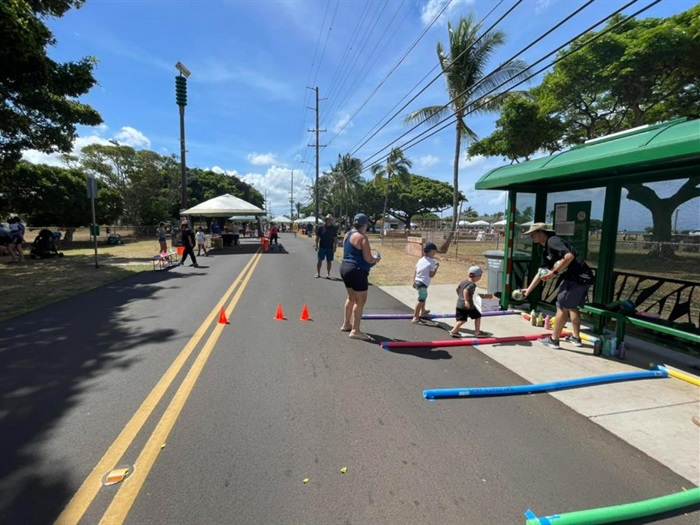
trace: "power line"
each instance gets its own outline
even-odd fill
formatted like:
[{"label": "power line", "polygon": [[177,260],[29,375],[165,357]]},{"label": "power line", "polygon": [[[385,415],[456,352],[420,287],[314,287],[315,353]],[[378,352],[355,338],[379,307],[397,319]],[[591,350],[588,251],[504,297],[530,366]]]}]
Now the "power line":
[{"label": "power line", "polygon": [[[363,142],[351,152],[353,156],[382,129],[405,109],[409,104],[415,100],[443,75],[442,70],[424,87],[398,110],[381,126]],[[517,7],[523,0],[517,0],[511,8],[509,9],[497,20],[478,38],[457,57],[453,59],[453,61],[458,59],[464,54],[471,50],[478,41],[491,31]],[[439,66],[437,65],[430,70],[426,76],[430,74]],[[486,17],[476,26],[477,30]],[[386,147],[379,149],[379,151],[386,149]],[[426,77],[424,76],[419,83]],[[404,133],[399,139],[405,135]]]},{"label": "power line", "polygon": [[[389,71],[378,85],[342,127],[332,138],[328,143],[329,146],[342,132],[347,126],[359,113],[373,97],[388,79],[403,62],[413,50],[420,41],[425,35],[439,19],[453,0],[448,0],[443,7],[426,27],[419,36],[397,62]],[[496,6],[488,13],[484,19],[490,15],[504,0],[500,0]],[[409,93],[416,87],[415,85]],[[420,83],[425,77],[418,82]],[[429,72],[426,76],[431,73]],[[401,100],[405,98],[404,96]]]},{"label": "power line", "polygon": [[[603,30],[576,48],[568,52],[541,68],[531,75],[521,80],[499,95],[502,95],[524,83],[574,53],[582,49],[594,41],[633,18],[649,9],[662,0],[655,0],[650,4],[610,27]],[[405,150],[414,146],[456,123],[456,119],[452,119],[456,113],[438,122],[398,147]],[[523,73],[574,41],[628,7],[634,4],[639,0],[632,0],[603,19],[596,23],[544,56],[524,70]],[[505,81],[470,103],[473,107],[464,114],[470,114],[485,106],[489,101],[488,96],[509,82]],[[380,150],[381,151],[389,147],[422,124],[419,123],[408,131]],[[437,129],[436,128],[447,121],[451,120],[447,124]],[[376,152],[371,158],[380,152]],[[435,130],[428,134],[431,130]]]}]

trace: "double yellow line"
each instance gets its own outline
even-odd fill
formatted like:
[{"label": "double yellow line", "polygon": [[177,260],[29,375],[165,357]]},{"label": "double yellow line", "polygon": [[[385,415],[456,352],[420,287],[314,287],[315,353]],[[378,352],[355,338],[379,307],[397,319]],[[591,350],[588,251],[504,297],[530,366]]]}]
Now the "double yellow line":
[{"label": "double yellow line", "polygon": [[[166,392],[212,324],[217,322],[220,311],[238,286],[238,290],[226,309],[227,317],[231,315],[248,283],[261,257],[259,250],[246,265],[206,318],[115,440],[91,472],[55,522],[58,525],[77,524],[102,487],[101,481],[104,474],[116,467]],[[122,485],[100,521],[101,524],[118,524],[123,523],[160,451],[186,402],[225,325],[215,324],[214,329],[184,379],[134,464],[136,468],[132,475]]]}]

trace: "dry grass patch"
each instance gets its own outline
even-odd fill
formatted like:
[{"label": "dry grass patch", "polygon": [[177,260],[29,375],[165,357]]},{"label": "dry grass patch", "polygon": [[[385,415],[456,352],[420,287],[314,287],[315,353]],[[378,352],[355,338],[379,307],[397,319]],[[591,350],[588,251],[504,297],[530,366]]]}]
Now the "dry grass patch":
[{"label": "dry grass patch", "polygon": [[94,248],[87,243],[76,243],[77,247],[69,249],[61,249],[65,256],[61,258],[33,260],[28,257],[28,250],[25,250],[25,259],[23,263],[1,264],[10,261],[9,257],[0,257],[0,278],[3,282],[2,301],[0,301],[0,322],[72,296],[88,291],[121,279],[138,272],[152,269],[151,258],[157,251],[158,244],[152,240],[113,246],[98,245],[98,260],[99,268],[95,268]]}]

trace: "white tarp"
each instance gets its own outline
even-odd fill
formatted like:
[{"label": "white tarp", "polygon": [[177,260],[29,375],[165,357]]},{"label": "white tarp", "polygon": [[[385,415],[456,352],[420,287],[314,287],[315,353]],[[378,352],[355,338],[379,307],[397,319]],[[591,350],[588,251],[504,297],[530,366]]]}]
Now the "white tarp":
[{"label": "white tarp", "polygon": [[237,215],[264,215],[265,211],[258,207],[244,200],[229,194],[224,194],[199,204],[181,213],[187,215],[211,217],[227,217]]},{"label": "white tarp", "polygon": [[271,223],[277,223],[281,224],[283,223],[287,224],[293,222],[288,218],[284,216],[279,216],[274,218],[269,221]]},{"label": "white tarp", "polygon": [[[310,216],[305,218],[300,218],[294,221],[294,223],[299,224],[305,224],[309,223],[314,224],[316,223],[316,219],[314,216]],[[324,221],[320,221],[318,222],[322,222]]]},{"label": "white tarp", "polygon": [[493,223],[492,226],[504,226],[507,224],[507,220],[505,219],[498,221]]}]

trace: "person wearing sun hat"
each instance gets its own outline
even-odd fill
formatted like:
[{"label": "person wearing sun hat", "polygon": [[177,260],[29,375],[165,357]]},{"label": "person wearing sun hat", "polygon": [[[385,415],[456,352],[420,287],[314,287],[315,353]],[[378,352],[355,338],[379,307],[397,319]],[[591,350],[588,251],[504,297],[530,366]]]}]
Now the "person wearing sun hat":
[{"label": "person wearing sun hat", "polygon": [[423,324],[420,317],[430,312],[425,307],[425,303],[427,299],[428,290],[431,280],[435,275],[439,267],[439,262],[434,259],[437,252],[437,247],[434,243],[430,242],[423,247],[424,256],[420,258],[415,267],[413,278],[413,288],[417,290],[417,302],[414,308],[414,315],[411,322],[414,324]]},{"label": "person wearing sun hat", "polygon": [[366,231],[369,225],[369,219],[365,214],[359,213],[353,219],[353,228],[345,235],[343,243],[344,253],[340,269],[340,273],[346,288],[348,296],[345,302],[343,324],[340,331],[349,332],[349,338],[364,340],[370,340],[370,336],[360,331],[360,325],[363,309],[367,299],[368,289],[368,277],[370,269],[380,261],[381,255],[377,252],[373,257],[369,241],[366,235]]},{"label": "person wearing sun hat", "polygon": [[524,234],[531,236],[533,243],[537,243],[543,246],[542,260],[538,271],[528,287],[523,293],[526,298],[542,281],[547,281],[559,275],[560,283],[556,304],[557,310],[552,335],[538,340],[539,344],[551,348],[558,349],[561,331],[570,317],[571,321],[573,334],[565,339],[576,347],[582,346],[580,335],[581,318],[579,308],[585,304],[589,288],[593,282],[593,275],[591,270],[584,260],[570,244],[559,236],[544,223],[533,223]]}]

